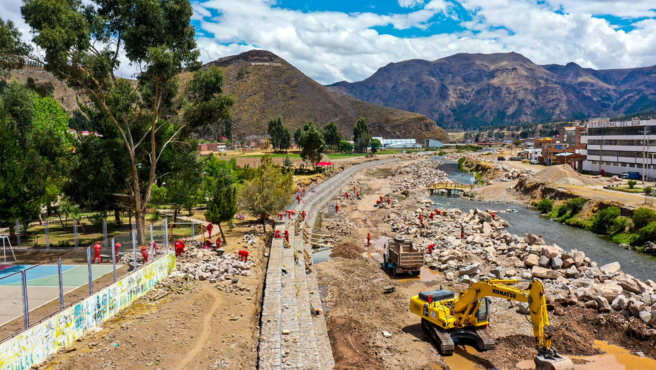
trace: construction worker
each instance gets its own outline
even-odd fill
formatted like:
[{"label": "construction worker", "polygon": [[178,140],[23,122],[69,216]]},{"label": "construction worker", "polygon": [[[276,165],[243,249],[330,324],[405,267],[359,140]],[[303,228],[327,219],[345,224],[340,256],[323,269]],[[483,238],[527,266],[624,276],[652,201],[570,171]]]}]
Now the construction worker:
[{"label": "construction worker", "polygon": [[429,216],[431,221],[433,221],[434,217],[434,213],[435,212],[431,211],[430,216]]},{"label": "construction worker", "polygon": [[306,212],[304,209],[302,212],[302,220],[305,221],[306,217]]},{"label": "construction worker", "polygon": [[211,239],[212,237],[213,224],[211,222],[206,226],[208,233],[208,238]]},{"label": "construction worker", "polygon": [[96,260],[97,258],[98,263],[102,263],[101,257],[100,253],[102,249],[102,246],[99,241],[97,241],[94,246],[94,255],[92,261],[92,262]]},{"label": "construction worker", "polygon": [[154,241],[152,241],[153,252],[153,256],[154,258],[157,254],[157,251],[158,247],[156,242]]},{"label": "construction worker", "polygon": [[384,199],[382,195],[380,197],[380,202],[383,202]]},{"label": "construction worker", "polygon": [[282,212],[279,212],[278,215],[278,220],[283,220],[283,216],[284,217]]},{"label": "construction worker", "polygon": [[281,238],[282,236],[280,234],[280,230],[275,230],[275,233],[274,238]]},{"label": "construction worker", "polygon": [[371,239],[371,235],[369,232],[367,235],[367,246],[370,246],[371,245],[370,241]]},{"label": "construction worker", "polygon": [[359,199],[361,198],[361,195],[359,191],[355,194],[358,194],[356,195],[358,200]]},{"label": "construction worker", "polygon": [[430,255],[431,254],[433,253],[433,250],[436,245],[435,243],[428,245],[428,249]]},{"label": "construction worker", "polygon": [[146,246],[142,246],[141,249],[141,253],[143,258],[143,262],[144,264],[148,263],[148,252]]},{"label": "construction worker", "polygon": [[349,192],[345,192],[345,194],[344,194],[347,200],[351,199],[349,197],[349,195],[350,197]]},{"label": "construction worker", "polygon": [[290,231],[286,230],[284,232],[284,237],[287,243],[289,243],[289,232]]},{"label": "construction worker", "polygon": [[496,215],[495,213],[491,212],[489,212],[491,216],[492,220],[495,220],[497,216]]},{"label": "construction worker", "polygon": [[211,249],[211,244],[212,246],[211,239],[207,239],[204,243],[203,245],[203,249]]},{"label": "construction worker", "polygon": [[304,187],[302,190],[302,194],[304,198],[306,191],[306,190]]},{"label": "construction worker", "polygon": [[356,186],[353,186],[353,191],[356,192]]},{"label": "construction worker", "polygon": [[175,247],[176,257],[178,257],[184,254],[184,248],[185,246],[182,240],[178,240],[174,243]]},{"label": "construction worker", "polygon": [[464,226],[461,226],[461,239],[464,239],[465,235],[464,230]]},{"label": "construction worker", "polygon": [[216,243],[216,249],[217,249],[221,248],[222,240],[220,236],[218,238],[217,236]]},{"label": "construction worker", "polygon": [[389,206],[391,203],[391,199],[389,195],[387,198],[387,202]]},{"label": "construction worker", "polygon": [[437,216],[441,215],[441,211],[439,209],[435,209],[436,215],[439,215]]},{"label": "construction worker", "polygon": [[114,247],[115,255],[115,261],[118,262],[119,262],[119,249],[120,249],[122,245],[118,242],[117,242]]},{"label": "construction worker", "polygon": [[335,203],[335,213],[338,213],[339,209],[339,204],[337,203]]},{"label": "construction worker", "polygon": [[299,193],[298,195],[297,193],[296,198],[298,202],[298,204],[300,204],[300,200],[301,198]]},{"label": "construction worker", "polygon": [[424,225],[424,221],[423,223],[424,219],[423,214],[420,214],[419,217],[420,223],[423,228]]},{"label": "construction worker", "polygon": [[240,250],[238,253],[240,257],[240,261],[245,262],[247,262],[248,258],[249,252],[245,250]]}]

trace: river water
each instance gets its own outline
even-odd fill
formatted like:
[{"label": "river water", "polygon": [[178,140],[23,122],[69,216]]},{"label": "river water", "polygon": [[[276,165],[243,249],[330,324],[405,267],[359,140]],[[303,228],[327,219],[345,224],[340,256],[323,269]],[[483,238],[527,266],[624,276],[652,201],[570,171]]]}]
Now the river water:
[{"label": "river water", "polygon": [[[506,229],[511,233],[521,236],[530,232],[543,237],[547,244],[556,244],[565,250],[576,249],[583,252],[593,261],[597,262],[598,266],[617,261],[621,266],[624,272],[643,280],[649,279],[656,280],[656,258],[645,254],[627,250],[589,231],[558,223],[541,216],[535,211],[517,204],[501,202],[472,201],[458,197],[438,195],[429,197],[440,207],[449,208],[458,208],[466,212],[475,208],[502,211],[508,209],[514,209],[518,212],[508,213],[501,213],[499,216],[506,220],[511,226]],[[450,178],[456,182],[468,184],[471,175],[460,171],[455,162],[444,162],[440,168],[449,174]],[[441,160],[436,156],[435,160]]]}]

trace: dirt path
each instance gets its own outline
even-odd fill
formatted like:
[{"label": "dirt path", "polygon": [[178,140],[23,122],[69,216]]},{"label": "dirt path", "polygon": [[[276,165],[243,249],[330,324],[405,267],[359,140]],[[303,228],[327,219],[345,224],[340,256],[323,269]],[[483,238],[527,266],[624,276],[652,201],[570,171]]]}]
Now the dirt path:
[{"label": "dirt path", "polygon": [[202,350],[205,346],[212,331],[212,319],[221,305],[220,296],[216,290],[208,286],[204,286],[202,291],[214,297],[214,303],[203,319],[202,328],[202,332],[194,347],[190,349],[189,353],[183,358],[175,369],[178,370],[185,369],[192,360],[201,353]]}]

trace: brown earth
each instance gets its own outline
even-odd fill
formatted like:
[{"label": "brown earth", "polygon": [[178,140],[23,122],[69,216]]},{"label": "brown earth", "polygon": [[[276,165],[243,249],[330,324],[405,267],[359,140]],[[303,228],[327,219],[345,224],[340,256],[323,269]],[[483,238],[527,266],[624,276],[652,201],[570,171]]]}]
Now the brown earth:
[{"label": "brown earth", "polygon": [[350,242],[344,242],[332,248],[332,251],[330,255],[331,258],[335,258],[339,257],[348,259],[352,259],[361,258],[364,251],[365,253],[365,248],[357,244]]},{"label": "brown earth", "polygon": [[531,176],[534,180],[546,183],[553,183],[565,185],[598,185],[602,183],[598,180],[588,176],[582,176],[569,165],[557,165],[553,166],[550,166]]}]

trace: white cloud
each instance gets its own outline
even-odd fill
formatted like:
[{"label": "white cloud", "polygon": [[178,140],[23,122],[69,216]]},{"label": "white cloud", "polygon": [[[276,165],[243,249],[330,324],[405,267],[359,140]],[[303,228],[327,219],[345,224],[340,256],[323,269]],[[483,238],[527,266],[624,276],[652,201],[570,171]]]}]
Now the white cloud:
[{"label": "white cloud", "polygon": [[399,6],[406,8],[413,8],[417,6],[425,4],[423,0],[399,0],[398,2]]}]

